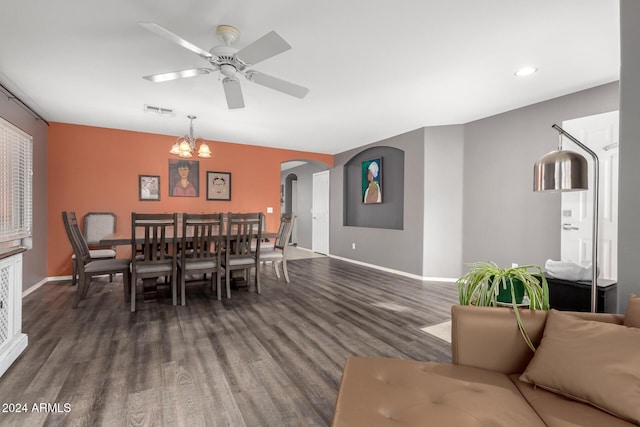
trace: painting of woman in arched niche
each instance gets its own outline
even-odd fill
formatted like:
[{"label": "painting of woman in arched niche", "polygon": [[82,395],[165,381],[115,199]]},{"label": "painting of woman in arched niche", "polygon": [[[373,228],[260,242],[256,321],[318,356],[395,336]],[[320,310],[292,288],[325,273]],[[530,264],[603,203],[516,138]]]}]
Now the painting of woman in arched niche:
[{"label": "painting of woman in arched niche", "polygon": [[362,200],[365,204],[382,203],[382,157],[362,162]]}]

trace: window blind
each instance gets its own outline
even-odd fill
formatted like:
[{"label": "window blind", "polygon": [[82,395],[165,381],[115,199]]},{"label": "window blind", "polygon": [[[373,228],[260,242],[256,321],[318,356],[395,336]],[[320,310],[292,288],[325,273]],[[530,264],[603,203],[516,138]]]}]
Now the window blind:
[{"label": "window blind", "polygon": [[31,237],[32,233],[32,174],[33,152],[33,138],[0,117],[0,243],[13,242],[20,246],[20,240]]}]

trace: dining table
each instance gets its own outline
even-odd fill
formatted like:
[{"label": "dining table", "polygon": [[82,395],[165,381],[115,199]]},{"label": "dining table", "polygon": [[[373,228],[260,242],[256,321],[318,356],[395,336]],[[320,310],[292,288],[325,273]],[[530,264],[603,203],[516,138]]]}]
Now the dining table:
[{"label": "dining table", "polygon": [[[107,234],[100,239],[100,245],[109,246],[132,246],[133,240],[131,233],[121,232]],[[143,279],[143,301],[148,302],[157,300],[158,291],[156,279]],[[237,289],[249,286],[247,282],[240,276],[232,277],[232,286]],[[278,236],[278,232],[261,232],[261,241],[269,241],[269,239],[274,239]],[[135,235],[135,244],[143,244],[145,237],[143,232]],[[172,243],[174,238],[171,230],[168,230],[166,237],[167,243]],[[179,227],[176,237],[182,241],[182,231]],[[226,233],[220,236],[223,240],[227,238]],[[187,235],[187,242],[189,242],[189,235]]]}]

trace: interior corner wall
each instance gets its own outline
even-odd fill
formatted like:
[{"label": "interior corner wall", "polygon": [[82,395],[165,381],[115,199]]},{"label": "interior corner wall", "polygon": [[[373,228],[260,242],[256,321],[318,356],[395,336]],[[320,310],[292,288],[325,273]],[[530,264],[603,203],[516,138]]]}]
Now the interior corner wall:
[{"label": "interior corner wall", "polygon": [[[544,154],[557,148],[558,135],[551,125],[567,120],[612,111],[619,109],[619,83],[614,82],[465,124],[464,171],[463,262],[492,261],[501,266],[509,266],[513,263],[544,265],[546,259],[560,259],[560,211],[561,201],[559,193],[533,193],[533,166],[536,160]],[[639,155],[630,158],[638,159]]]},{"label": "interior corner wall", "polygon": [[618,312],[625,312],[630,293],[640,294],[640,281],[637,267],[640,263],[640,228],[639,224],[640,214],[640,169],[637,164],[640,157],[640,28],[640,3],[636,0],[620,0],[621,30],[621,70],[620,93],[620,143],[618,233],[619,238],[618,249]]},{"label": "interior corner wall", "polygon": [[297,243],[299,247],[312,250],[312,218],[313,174],[319,172],[329,169],[327,165],[313,162],[310,162],[304,165],[286,170],[281,172],[281,182],[284,186],[287,175],[294,174],[297,176],[297,204],[296,213]]},{"label": "interior corner wall", "polygon": [[[421,128],[368,145],[334,155],[334,165],[330,175],[330,254],[341,257],[421,276],[422,276],[423,249],[424,167],[424,130]],[[344,203],[343,196],[345,182],[344,177],[345,164],[358,153],[375,146],[389,146],[405,151],[404,172],[404,209],[402,230],[347,226],[343,224]]]},{"label": "interior corner wall", "polygon": [[33,217],[33,227],[32,248],[23,253],[23,262],[22,285],[24,290],[40,282],[46,278],[47,254],[47,155],[48,148],[47,135],[47,124],[41,120],[37,119],[20,105],[4,96],[0,96],[0,116],[7,121],[33,137],[33,177],[32,185],[33,197],[32,201]]},{"label": "interior corner wall", "polygon": [[425,128],[424,173],[424,212],[423,277],[442,278],[458,278],[461,274],[463,237],[462,230],[463,218],[464,126],[460,125],[430,127]]}]

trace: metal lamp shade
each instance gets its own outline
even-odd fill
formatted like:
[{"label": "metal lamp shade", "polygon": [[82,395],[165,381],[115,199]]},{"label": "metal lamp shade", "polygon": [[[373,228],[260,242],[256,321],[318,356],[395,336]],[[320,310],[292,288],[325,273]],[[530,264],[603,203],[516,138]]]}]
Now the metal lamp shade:
[{"label": "metal lamp shade", "polygon": [[565,191],[588,190],[588,164],[586,159],[578,153],[567,150],[556,150],[542,156],[534,165],[534,180],[533,191]]}]

